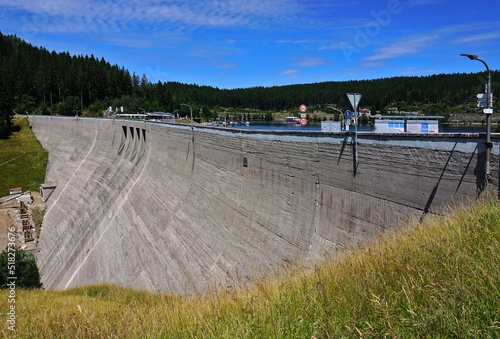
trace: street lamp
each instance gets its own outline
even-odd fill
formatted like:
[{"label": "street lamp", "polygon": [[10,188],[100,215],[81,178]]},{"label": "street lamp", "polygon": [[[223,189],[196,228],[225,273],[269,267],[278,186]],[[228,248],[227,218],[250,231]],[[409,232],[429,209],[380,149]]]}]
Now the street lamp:
[{"label": "street lamp", "polygon": [[340,112],[340,114],[342,118],[342,124],[345,129],[344,117],[344,113],[339,109],[335,107],[331,106],[327,106],[327,108],[330,108],[339,112]]},{"label": "street lamp", "polygon": [[228,127],[227,126],[226,114],[227,110],[233,109],[233,107],[229,107],[231,108],[225,108],[224,113],[224,127]]},{"label": "street lamp", "polygon": [[490,154],[492,146],[491,137],[491,116],[493,112],[493,99],[491,93],[491,75],[490,70],[486,62],[481,59],[479,59],[477,55],[462,53],[461,56],[467,57],[471,60],[477,60],[483,63],[486,68],[488,73],[487,96],[487,103],[488,109],[483,111],[486,113],[487,130],[485,146],[486,144],[486,170],[485,168],[486,184],[487,184],[491,181],[490,166]]},{"label": "street lamp", "polygon": [[188,106],[190,108],[191,114],[191,128],[193,131],[193,123],[192,110],[191,106],[187,104],[182,103],[179,105]]},{"label": "street lamp", "polygon": [[[146,119],[146,115],[145,117],[146,113],[144,109],[139,107],[139,108],[137,109],[142,110],[142,114],[145,116],[143,117],[145,121]],[[139,117],[140,119],[140,116]]]}]

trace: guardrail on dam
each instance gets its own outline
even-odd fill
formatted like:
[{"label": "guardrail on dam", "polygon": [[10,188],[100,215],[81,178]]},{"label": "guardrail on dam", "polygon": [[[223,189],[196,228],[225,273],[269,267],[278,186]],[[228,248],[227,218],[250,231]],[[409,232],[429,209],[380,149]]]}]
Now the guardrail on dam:
[{"label": "guardrail on dam", "polygon": [[[435,211],[481,187],[484,180],[484,135],[473,134],[405,135],[358,134],[359,163],[354,177],[352,134],[344,133],[257,131],[195,127],[192,133],[190,126],[147,123],[138,121],[29,116],[32,130],[50,154],[46,180],[56,182],[57,186],[48,200],[37,259],[44,286],[49,289],[62,289],[92,283],[109,283],[143,289],[181,292],[203,290],[209,283],[226,281],[237,275],[248,275],[256,268],[280,266],[284,260],[310,257],[376,236],[387,227],[398,226],[399,220]],[[494,133],[491,165],[494,189],[498,190],[499,135]]]}]

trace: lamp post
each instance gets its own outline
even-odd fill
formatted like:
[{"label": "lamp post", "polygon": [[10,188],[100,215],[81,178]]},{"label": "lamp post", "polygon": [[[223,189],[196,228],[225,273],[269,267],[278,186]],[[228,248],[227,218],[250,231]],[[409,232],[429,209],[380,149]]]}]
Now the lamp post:
[{"label": "lamp post", "polygon": [[339,109],[332,106],[327,106],[327,108],[330,108],[339,112],[340,112],[340,116],[342,117],[342,127],[345,128],[344,117],[344,113]]},{"label": "lamp post", "polygon": [[[144,117],[144,120],[146,120],[146,116],[145,118],[146,113],[144,109],[139,107],[139,110],[141,110],[143,115],[144,115],[143,119]],[[140,116],[139,117],[140,119]]]},{"label": "lamp post", "polygon": [[461,56],[467,57],[471,60],[477,60],[483,63],[486,68],[488,73],[487,96],[487,103],[488,109],[483,111],[486,113],[487,130],[485,146],[486,144],[486,166],[485,173],[486,185],[491,181],[490,166],[490,154],[492,146],[491,137],[491,116],[493,112],[493,99],[491,93],[491,75],[490,70],[488,66],[484,60],[479,59],[477,55],[462,53]]},{"label": "lamp post", "polygon": [[224,127],[228,127],[227,126],[226,114],[227,110],[233,109],[233,107],[229,107],[231,108],[225,108],[224,113]]},{"label": "lamp post", "polygon": [[191,128],[193,131],[193,123],[192,110],[191,106],[187,104],[181,103],[180,105],[186,106],[190,108],[191,116]]}]

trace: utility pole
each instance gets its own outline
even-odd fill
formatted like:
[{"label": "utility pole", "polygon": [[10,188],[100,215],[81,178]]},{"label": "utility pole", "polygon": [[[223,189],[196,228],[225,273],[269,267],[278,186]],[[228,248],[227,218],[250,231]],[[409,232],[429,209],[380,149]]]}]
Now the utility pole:
[{"label": "utility pole", "polygon": [[[485,174],[486,186],[491,182],[492,178],[490,171],[490,162],[491,150],[493,146],[491,139],[491,117],[493,113],[493,100],[491,88],[491,75],[490,70],[486,62],[481,59],[479,59],[477,55],[462,53],[461,56],[465,56],[472,60],[477,60],[483,63],[487,69],[488,75],[488,82],[486,90],[487,98],[487,107],[483,111],[486,115],[487,129],[485,147],[486,145],[486,155]],[[480,102],[477,106],[481,107]]]},{"label": "utility pole", "polygon": [[355,154],[354,177],[356,175],[358,162],[358,157],[357,136],[357,132],[358,114],[357,109],[362,96],[360,93],[347,93],[347,95],[354,110],[355,124],[355,136],[354,140]]}]

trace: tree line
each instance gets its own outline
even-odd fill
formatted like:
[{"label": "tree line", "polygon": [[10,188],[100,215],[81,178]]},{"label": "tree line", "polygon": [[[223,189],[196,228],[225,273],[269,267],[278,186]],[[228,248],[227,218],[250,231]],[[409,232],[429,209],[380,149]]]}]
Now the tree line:
[{"label": "tree line", "polygon": [[[245,108],[267,111],[278,111],[296,109],[302,104],[323,109],[329,104],[344,109],[351,108],[345,93],[356,92],[363,94],[361,106],[384,113],[388,107],[397,106],[401,109],[431,107],[439,113],[448,108],[475,102],[477,93],[483,92],[487,76],[485,72],[466,74],[443,74],[415,77],[397,77],[369,80],[313,83],[282,86],[227,89],[201,85],[159,81],[153,84],[145,75],[132,74],[126,69],[94,56],[71,55],[67,52],[59,53],[29,44],[15,36],[7,36],[0,33],[0,136],[5,135],[10,127],[10,118],[14,112],[20,114],[37,114],[82,115],[100,116],[108,107],[123,107],[127,113],[159,111],[172,112],[178,109],[181,115],[189,114],[189,108],[178,104],[187,103],[192,106],[194,115],[210,115],[210,109],[223,107]],[[492,71],[492,77],[497,80],[500,71]],[[498,98],[499,88],[495,89],[494,95]],[[470,104],[468,110],[476,104]]]}]

